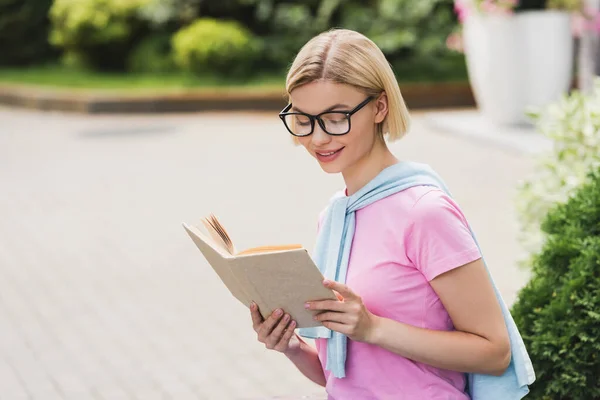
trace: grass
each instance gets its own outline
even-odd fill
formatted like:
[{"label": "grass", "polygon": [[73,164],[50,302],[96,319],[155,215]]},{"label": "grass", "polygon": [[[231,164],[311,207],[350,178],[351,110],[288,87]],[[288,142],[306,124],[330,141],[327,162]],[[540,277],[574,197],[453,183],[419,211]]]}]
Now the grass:
[{"label": "grass", "polygon": [[[177,72],[162,74],[120,73],[98,72],[71,68],[59,65],[48,65],[25,68],[0,68],[0,84],[19,85],[30,85],[73,90],[99,90],[113,92],[142,93],[147,92],[171,93],[192,90],[224,91],[234,89],[238,91],[262,91],[279,90],[283,88],[285,80],[285,72],[275,73],[265,73],[245,80],[220,78],[213,76],[196,76]],[[460,82],[466,82],[466,69],[463,56],[447,58],[433,62],[396,62],[393,66],[398,79],[401,84],[411,83]]]},{"label": "grass", "polygon": [[89,89],[96,89],[110,91],[143,92],[147,91],[174,92],[191,89],[224,90],[234,88],[242,90],[260,90],[280,89],[284,86],[285,74],[265,74],[243,81],[239,79],[235,80],[229,80],[212,76],[200,77],[182,73],[149,74],[133,73],[120,73],[98,72],[64,67],[57,65],[50,65],[25,68],[0,68],[0,84],[32,85],[56,88],[63,88],[84,90]]}]

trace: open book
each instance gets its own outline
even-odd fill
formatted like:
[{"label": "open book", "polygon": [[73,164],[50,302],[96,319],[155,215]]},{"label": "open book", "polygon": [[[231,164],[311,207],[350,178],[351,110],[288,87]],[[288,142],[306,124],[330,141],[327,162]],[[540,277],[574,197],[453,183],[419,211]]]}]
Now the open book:
[{"label": "open book", "polygon": [[305,301],[328,299],[337,300],[333,291],[323,286],[322,282],[324,278],[305,249],[300,245],[279,245],[258,247],[238,252],[227,232],[214,215],[202,220],[207,236],[198,227],[182,224],[195,244],[235,298],[248,308],[253,300],[258,306],[262,316],[266,319],[276,308],[281,308],[295,320],[298,328],[320,326],[321,323],[312,319],[317,312],[304,309]]}]

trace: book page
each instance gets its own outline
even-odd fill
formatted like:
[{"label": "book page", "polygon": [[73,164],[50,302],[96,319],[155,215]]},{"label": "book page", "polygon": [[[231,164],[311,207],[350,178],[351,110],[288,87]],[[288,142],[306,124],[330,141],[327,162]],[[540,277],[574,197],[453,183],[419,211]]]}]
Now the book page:
[{"label": "book page", "polygon": [[235,255],[235,247],[230,237],[225,229],[213,213],[208,218],[204,218],[202,221],[206,229],[214,240],[218,243],[222,245],[224,249],[228,251],[230,255]]},{"label": "book page", "polygon": [[299,244],[293,244],[291,245],[282,245],[264,246],[247,249],[236,254],[237,256],[253,254],[270,252],[290,250],[298,249],[302,249],[304,247]]},{"label": "book page", "polygon": [[298,244],[284,245],[270,245],[255,247],[239,252],[237,252],[229,235],[222,224],[221,224],[213,213],[208,218],[204,218],[202,222],[212,238],[228,252],[233,255],[246,255],[250,254],[271,252],[288,250],[299,249],[303,248],[303,246]]}]

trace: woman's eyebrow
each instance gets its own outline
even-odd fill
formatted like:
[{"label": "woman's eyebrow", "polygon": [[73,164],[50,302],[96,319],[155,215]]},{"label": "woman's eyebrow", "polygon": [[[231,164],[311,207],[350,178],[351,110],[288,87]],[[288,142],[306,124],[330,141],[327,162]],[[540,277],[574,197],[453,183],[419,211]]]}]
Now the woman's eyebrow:
[{"label": "woman's eyebrow", "polygon": [[[323,111],[323,112],[327,112],[332,111],[339,108],[346,109],[350,108],[347,105],[338,103],[330,107]],[[295,106],[292,106],[291,111],[302,113],[303,113],[307,114]]]}]

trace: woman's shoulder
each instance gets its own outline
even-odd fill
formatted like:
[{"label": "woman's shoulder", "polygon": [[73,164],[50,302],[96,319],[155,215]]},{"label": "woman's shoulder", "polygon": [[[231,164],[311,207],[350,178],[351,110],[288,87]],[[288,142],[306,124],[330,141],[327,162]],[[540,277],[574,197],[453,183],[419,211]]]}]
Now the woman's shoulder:
[{"label": "woman's shoulder", "polygon": [[384,198],[379,201],[372,204],[373,208],[385,209],[389,209],[401,212],[409,212],[418,205],[424,202],[430,205],[446,197],[445,192],[439,188],[433,186],[417,185],[393,194]]},{"label": "woman's shoulder", "polygon": [[366,218],[381,221],[391,221],[393,226],[408,228],[416,226],[425,226],[436,227],[441,223],[452,221],[459,222],[465,226],[467,223],[465,216],[457,203],[443,190],[434,186],[415,186],[389,196],[367,207],[363,215]]}]

